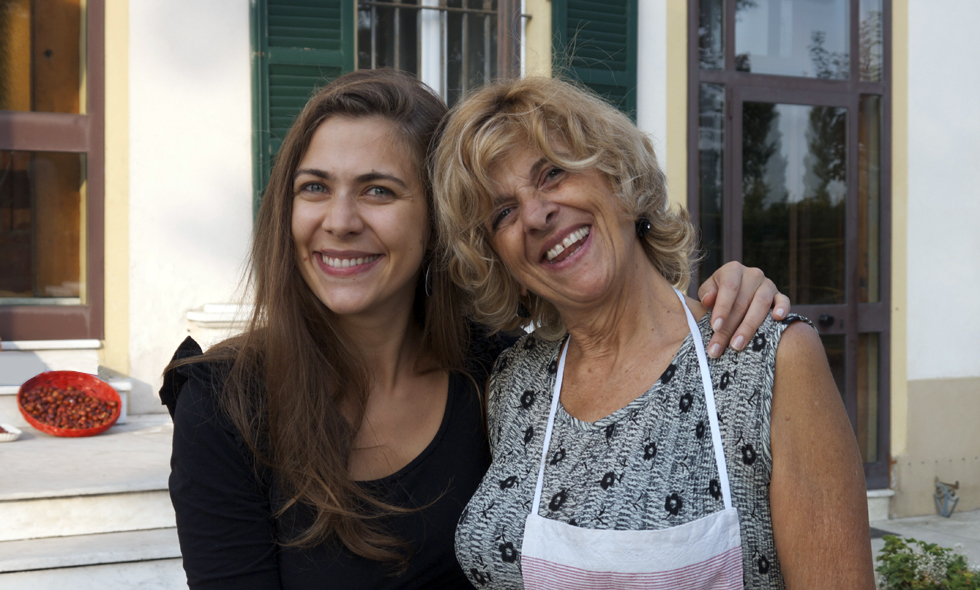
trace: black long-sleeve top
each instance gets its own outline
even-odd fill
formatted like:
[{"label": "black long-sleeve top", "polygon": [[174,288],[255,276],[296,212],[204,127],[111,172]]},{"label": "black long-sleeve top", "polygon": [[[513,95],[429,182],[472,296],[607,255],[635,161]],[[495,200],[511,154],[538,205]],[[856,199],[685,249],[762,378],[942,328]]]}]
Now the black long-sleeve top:
[{"label": "black long-sleeve top", "polygon": [[[169,490],[175,510],[183,563],[191,590],[219,588],[251,589],[362,588],[471,588],[455,558],[453,544],[455,526],[462,511],[488,467],[490,459],[480,399],[474,382],[484,384],[487,374],[478,368],[472,378],[459,372],[450,375],[446,409],[438,433],[422,453],[397,473],[362,484],[395,505],[422,509],[387,517],[385,524],[394,536],[409,543],[415,552],[404,575],[392,576],[392,567],[353,554],[335,539],[307,548],[286,547],[279,543],[295,538],[312,521],[312,511],[304,505],[294,505],[279,517],[273,516],[283,500],[271,475],[257,475],[255,459],[238,432],[218,406],[217,395],[222,380],[219,369],[204,362],[181,367],[167,374],[161,396],[173,415],[175,425]],[[480,343],[480,362],[472,366],[488,367],[509,342],[502,339],[496,344]],[[175,359],[202,353],[196,343],[188,338],[175,353]]]}]

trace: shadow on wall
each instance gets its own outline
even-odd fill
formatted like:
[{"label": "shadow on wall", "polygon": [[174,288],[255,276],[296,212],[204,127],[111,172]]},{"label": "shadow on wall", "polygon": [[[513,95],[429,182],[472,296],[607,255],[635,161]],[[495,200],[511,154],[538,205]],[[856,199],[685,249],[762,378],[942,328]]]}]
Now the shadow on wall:
[{"label": "shadow on wall", "polygon": [[29,379],[43,372],[51,370],[48,366],[36,353],[27,351],[5,351],[0,354],[0,386],[19,386]]},{"label": "shadow on wall", "polygon": [[137,414],[166,413],[167,409],[163,406],[156,388],[153,384],[132,377],[128,377],[133,386],[129,394],[130,406],[130,414]]}]

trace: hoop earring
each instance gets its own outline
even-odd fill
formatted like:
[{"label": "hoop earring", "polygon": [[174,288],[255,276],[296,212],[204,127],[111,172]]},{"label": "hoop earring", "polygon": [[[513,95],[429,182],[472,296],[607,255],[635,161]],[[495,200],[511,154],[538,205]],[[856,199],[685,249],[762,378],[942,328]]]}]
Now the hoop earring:
[{"label": "hoop earring", "polygon": [[635,229],[637,234],[640,239],[644,238],[648,234],[652,227],[651,223],[646,217],[642,217],[637,219],[635,223]]},{"label": "hoop earring", "polygon": [[432,283],[431,270],[432,263],[431,262],[427,264],[424,279],[424,290],[427,297],[431,297],[433,292],[433,287]]}]

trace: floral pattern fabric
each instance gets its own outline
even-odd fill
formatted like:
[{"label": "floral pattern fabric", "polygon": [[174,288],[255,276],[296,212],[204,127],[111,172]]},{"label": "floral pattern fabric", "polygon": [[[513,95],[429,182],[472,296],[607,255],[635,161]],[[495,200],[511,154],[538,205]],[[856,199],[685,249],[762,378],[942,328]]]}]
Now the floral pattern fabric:
[{"label": "floral pattern fabric", "polygon": [[[724,509],[696,352],[689,334],[664,373],[644,394],[610,415],[591,423],[576,420],[559,406],[546,464],[539,515],[589,529],[652,530],[677,526]],[[532,504],[561,343],[543,340],[530,333],[497,359],[489,389],[489,431],[494,460],[486,476],[461,516],[456,535],[457,559],[476,588],[521,588],[521,545],[524,523]],[[780,589],[785,587],[774,545],[768,492],[772,468],[769,427],[776,349],[783,330],[799,315],[777,323],[770,315],[743,352],[728,350],[718,359],[708,359],[735,508],[739,514],[743,553],[743,574],[746,588]],[[709,313],[697,323],[706,346],[711,336]]]}]

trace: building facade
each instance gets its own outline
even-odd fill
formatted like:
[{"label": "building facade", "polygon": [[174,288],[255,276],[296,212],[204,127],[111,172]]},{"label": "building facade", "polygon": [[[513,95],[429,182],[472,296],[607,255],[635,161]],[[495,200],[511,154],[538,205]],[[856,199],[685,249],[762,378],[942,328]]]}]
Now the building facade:
[{"label": "building facade", "polygon": [[160,373],[177,344],[188,334],[211,342],[231,332],[241,318],[242,276],[257,202],[280,138],[315,86],[356,68],[397,67],[417,74],[451,103],[488,78],[522,75],[561,75],[579,79],[631,115],[652,138],[668,175],[671,201],[690,210],[705,249],[702,276],[731,258],[762,267],[818,327],[861,447],[869,490],[881,515],[932,514],[934,481],[959,482],[960,510],[980,507],[980,433],[972,424],[980,409],[980,321],[969,304],[980,285],[980,233],[971,227],[980,207],[971,173],[980,157],[980,118],[968,105],[980,86],[967,72],[980,56],[969,35],[969,23],[980,21],[980,7],[968,0],[950,0],[939,7],[923,0],[408,0],[397,2],[352,0],[1,0],[0,10],[0,115],[0,392],[8,394],[41,370],[68,368],[125,379],[130,386],[128,412],[159,412]]}]

